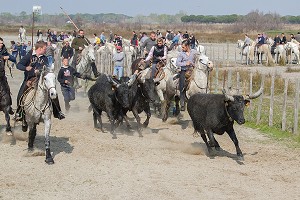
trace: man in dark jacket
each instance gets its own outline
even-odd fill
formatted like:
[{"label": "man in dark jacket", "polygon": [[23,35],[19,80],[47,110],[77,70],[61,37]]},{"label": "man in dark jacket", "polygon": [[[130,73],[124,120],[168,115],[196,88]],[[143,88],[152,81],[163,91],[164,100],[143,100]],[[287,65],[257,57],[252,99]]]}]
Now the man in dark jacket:
[{"label": "man in dark jacket", "polygon": [[[46,43],[42,41],[38,41],[35,45],[35,51],[31,51],[25,56],[21,59],[17,65],[17,69],[24,71],[24,80],[22,84],[18,93],[17,99],[17,103],[18,107],[17,112],[25,124],[23,124],[23,126],[27,126],[26,122],[24,122],[24,116],[22,112],[21,114],[20,101],[21,97],[28,87],[26,82],[35,77],[39,75],[39,70],[42,70],[44,66],[45,67],[49,67],[48,64],[48,60],[46,56],[44,55],[45,53],[47,44]],[[52,100],[53,112],[54,117],[60,119],[64,119],[65,117],[61,110],[59,103],[58,96],[57,98]]]},{"label": "man in dark jacket", "polygon": [[10,60],[10,61],[15,63],[16,62],[16,58],[8,53],[7,48],[6,48],[3,40],[0,36],[0,56],[4,56],[3,57],[6,62],[6,60]]},{"label": "man in dark jacket", "polygon": [[66,58],[70,60],[72,57],[74,53],[73,49],[71,48],[69,44],[69,40],[67,39],[65,39],[65,44],[62,49],[61,52],[61,56],[62,58]]},{"label": "man in dark jacket", "polygon": [[[82,51],[85,47],[85,45],[87,46],[92,43],[84,36],[84,32],[81,28],[78,32],[78,36],[77,37],[73,39],[72,43],[72,47],[75,51],[75,52],[71,66],[76,69],[77,60],[80,55]],[[99,74],[96,67],[95,62],[92,62],[91,65],[94,76],[97,77]]]}]

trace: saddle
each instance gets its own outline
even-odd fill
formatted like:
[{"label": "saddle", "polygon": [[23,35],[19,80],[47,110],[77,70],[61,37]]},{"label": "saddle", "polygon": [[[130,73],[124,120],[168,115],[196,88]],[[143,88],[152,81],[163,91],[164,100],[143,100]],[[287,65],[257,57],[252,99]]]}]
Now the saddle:
[{"label": "saddle", "polygon": [[38,77],[34,77],[30,78],[28,81],[27,79],[26,86],[29,88],[35,88],[37,86],[38,82]]},{"label": "saddle", "polygon": [[81,52],[77,54],[76,63],[77,66],[80,62],[82,57],[82,56]]}]

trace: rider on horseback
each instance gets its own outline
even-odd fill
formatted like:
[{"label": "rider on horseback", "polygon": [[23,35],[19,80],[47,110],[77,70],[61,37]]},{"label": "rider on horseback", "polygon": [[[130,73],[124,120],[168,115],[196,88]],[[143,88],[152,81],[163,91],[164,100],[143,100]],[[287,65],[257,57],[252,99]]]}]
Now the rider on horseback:
[{"label": "rider on horseback", "polygon": [[[81,28],[78,32],[78,36],[77,37],[73,39],[71,47],[75,49],[75,53],[73,57],[73,61],[71,65],[72,65],[73,68],[76,68],[76,64],[78,63],[79,56],[80,56],[83,49],[84,49],[85,45],[87,46],[92,43],[84,36],[84,32]],[[91,65],[94,76],[96,77],[100,74],[99,73],[95,64],[95,62],[92,62]]]},{"label": "rider on horseback", "polygon": [[185,86],[186,72],[190,70],[194,67],[195,63],[195,56],[198,52],[194,49],[190,49],[190,47],[189,40],[184,40],[182,43],[182,51],[179,55],[176,62],[176,66],[180,67],[179,72],[179,81],[180,99],[181,111],[184,111],[185,109]]},{"label": "rider on horseback", "polygon": [[[21,59],[17,65],[17,69],[24,71],[24,80],[22,84],[18,93],[17,100],[18,109],[17,107],[17,114],[20,116],[16,116],[16,119],[20,120],[22,119],[25,124],[22,125],[27,126],[25,121],[24,120],[24,113],[22,113],[22,110],[20,104],[21,97],[22,97],[24,92],[30,87],[29,83],[32,83],[32,79],[39,76],[39,70],[42,70],[44,66],[48,67],[48,60],[46,56],[44,55],[46,50],[46,43],[42,41],[38,41],[35,45],[35,51],[30,51],[26,56]],[[58,96],[57,98],[52,100],[53,112],[54,117],[60,119],[64,119],[65,117],[61,110],[59,103]]]},{"label": "rider on horseback", "polygon": [[152,68],[151,77],[154,78],[156,74],[159,69],[157,69],[156,65],[161,61],[162,61],[166,60],[167,56],[167,48],[164,44],[164,42],[162,38],[158,38],[157,40],[157,44],[152,47],[145,61],[146,62],[147,62],[151,59],[153,59],[152,62]]},{"label": "rider on horseback", "polygon": [[245,34],[245,38],[243,47],[242,48],[242,53],[243,51],[246,46],[250,46],[251,44],[251,39],[247,36],[249,35]]}]

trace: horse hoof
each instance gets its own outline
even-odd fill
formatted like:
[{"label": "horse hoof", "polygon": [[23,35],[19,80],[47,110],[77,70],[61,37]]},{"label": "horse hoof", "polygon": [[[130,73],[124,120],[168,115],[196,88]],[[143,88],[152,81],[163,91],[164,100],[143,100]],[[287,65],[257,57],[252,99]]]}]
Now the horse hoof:
[{"label": "horse hoof", "polygon": [[54,161],[52,157],[49,157],[45,159],[45,162],[49,165],[54,164]]},{"label": "horse hoof", "polygon": [[28,147],[28,153],[32,153],[34,150],[34,148],[32,147]]},{"label": "horse hoof", "polygon": [[6,131],[6,135],[8,136],[12,136],[13,135],[11,131]]}]

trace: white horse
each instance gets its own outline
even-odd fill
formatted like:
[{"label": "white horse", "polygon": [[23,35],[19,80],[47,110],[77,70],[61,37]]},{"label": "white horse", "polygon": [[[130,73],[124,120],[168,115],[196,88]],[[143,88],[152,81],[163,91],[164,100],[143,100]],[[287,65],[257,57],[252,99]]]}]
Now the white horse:
[{"label": "white horse", "polygon": [[238,40],[237,43],[237,48],[241,49],[241,53],[240,51],[241,57],[241,63],[243,63],[243,58],[245,55],[246,59],[246,64],[247,66],[250,62],[251,61],[250,56],[251,51],[253,48],[253,46],[248,45],[244,47],[244,41],[240,40]]},{"label": "white horse", "polygon": [[45,144],[46,154],[46,158],[45,162],[48,164],[53,164],[54,162],[50,150],[50,138],[51,120],[52,110],[51,99],[55,99],[57,96],[56,85],[55,87],[56,81],[55,75],[52,70],[48,71],[43,70],[39,78],[36,88],[27,90],[24,94],[22,100],[21,104],[24,110],[25,114],[25,118],[29,128],[28,152],[33,150],[33,144],[35,139],[36,133],[36,127],[42,120],[44,123]]},{"label": "white horse", "polygon": [[[81,54],[81,58],[80,62],[76,65],[76,71],[85,76],[91,76],[92,71],[91,64],[93,62],[95,62],[95,51],[93,45],[89,44],[91,45],[86,46],[85,44],[85,48],[82,50]],[[84,94],[86,94],[87,87],[88,81],[89,80],[83,80],[85,81],[84,86]],[[77,78],[75,82],[75,83],[78,82],[79,82]],[[80,86],[81,86],[80,82],[79,85]]]},{"label": "white horse", "polygon": [[[299,64],[300,53],[299,52],[299,45],[297,43],[293,42],[288,42],[284,45],[284,49],[287,51],[287,55],[290,57],[291,55],[291,53],[293,53],[295,57],[296,61],[296,64]],[[289,58],[288,60],[292,60],[293,59]]]},{"label": "white horse", "polygon": [[208,76],[209,72],[213,69],[213,62],[209,60],[210,59],[206,56],[204,55],[200,55],[195,57],[195,66],[193,70],[193,72],[190,79],[189,85],[187,86],[186,95],[188,99],[194,94],[199,93],[207,93],[208,91]]},{"label": "white horse", "polygon": [[[178,67],[176,66],[176,62],[178,53],[174,52],[172,57],[168,56],[167,64],[164,68],[164,78],[160,82],[160,83],[156,88],[159,97],[162,104],[162,112],[163,116],[161,120],[166,121],[168,117],[168,113],[170,106],[171,102],[175,96],[176,109],[175,114],[179,114],[179,98],[180,94],[178,88],[178,79],[174,80],[174,76],[178,75]],[[204,93],[208,92],[207,83],[208,72],[212,69],[213,65],[211,61],[209,60],[207,56],[198,54],[195,60],[195,66],[188,85],[186,89],[186,94],[187,98],[196,93],[200,92]]]},{"label": "white horse", "polygon": [[286,51],[284,47],[284,45],[280,44],[276,46],[274,50],[275,58],[275,62],[278,63],[280,63],[278,62],[282,59],[284,62],[285,64],[286,62]]}]

